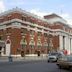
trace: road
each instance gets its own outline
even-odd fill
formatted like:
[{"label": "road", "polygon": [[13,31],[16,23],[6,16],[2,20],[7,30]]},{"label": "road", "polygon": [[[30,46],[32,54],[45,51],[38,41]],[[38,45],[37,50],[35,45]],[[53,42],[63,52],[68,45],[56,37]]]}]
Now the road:
[{"label": "road", "polygon": [[72,72],[72,71],[65,70],[63,69],[59,69],[56,65],[56,63],[48,63],[45,61],[35,61],[31,62],[20,62],[6,63],[0,63],[0,72]]}]

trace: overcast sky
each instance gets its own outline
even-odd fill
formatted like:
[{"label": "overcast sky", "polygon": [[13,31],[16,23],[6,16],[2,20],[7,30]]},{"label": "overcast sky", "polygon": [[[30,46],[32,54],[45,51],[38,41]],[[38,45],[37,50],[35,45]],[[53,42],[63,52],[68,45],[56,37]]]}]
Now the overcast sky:
[{"label": "overcast sky", "polygon": [[18,7],[22,9],[30,12],[42,17],[43,16],[48,14],[55,13],[61,16],[68,21],[68,23],[72,25],[72,0],[0,0],[0,12],[2,12],[13,8]]}]

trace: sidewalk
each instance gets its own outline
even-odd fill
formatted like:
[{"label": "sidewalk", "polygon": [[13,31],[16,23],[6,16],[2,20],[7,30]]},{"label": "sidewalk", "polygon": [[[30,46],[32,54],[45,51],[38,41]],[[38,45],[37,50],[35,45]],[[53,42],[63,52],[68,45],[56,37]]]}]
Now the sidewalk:
[{"label": "sidewalk", "polygon": [[[12,61],[14,62],[23,61],[27,62],[25,61],[42,61],[47,60],[47,56],[27,56],[23,57],[12,57]],[[9,58],[7,57],[0,57],[0,62],[9,62]]]}]

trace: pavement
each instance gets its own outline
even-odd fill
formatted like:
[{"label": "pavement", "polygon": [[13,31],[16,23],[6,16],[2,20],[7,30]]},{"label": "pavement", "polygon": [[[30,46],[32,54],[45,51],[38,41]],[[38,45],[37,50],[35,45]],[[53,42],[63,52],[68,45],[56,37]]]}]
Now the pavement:
[{"label": "pavement", "polygon": [[0,63],[3,62],[16,62],[23,61],[21,62],[25,61],[23,62],[32,61],[43,61],[47,60],[47,56],[27,56],[23,57],[11,57],[13,58],[5,57],[0,57]]}]

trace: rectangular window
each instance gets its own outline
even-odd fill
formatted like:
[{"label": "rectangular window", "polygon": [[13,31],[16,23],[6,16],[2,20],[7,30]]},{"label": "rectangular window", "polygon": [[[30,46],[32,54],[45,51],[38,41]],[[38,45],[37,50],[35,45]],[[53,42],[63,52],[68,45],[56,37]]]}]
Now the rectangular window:
[{"label": "rectangular window", "polygon": [[23,28],[21,28],[21,33],[27,34],[27,29]]},{"label": "rectangular window", "polygon": [[26,17],[22,17],[23,22],[24,21],[27,21]]},{"label": "rectangular window", "polygon": [[0,40],[2,40],[2,36],[0,36]]},{"label": "rectangular window", "polygon": [[30,45],[31,48],[34,48],[34,45]]},{"label": "rectangular window", "polygon": [[44,36],[47,37],[47,33],[44,33]]},{"label": "rectangular window", "polygon": [[7,28],[6,31],[6,33],[11,33],[11,28]]}]

